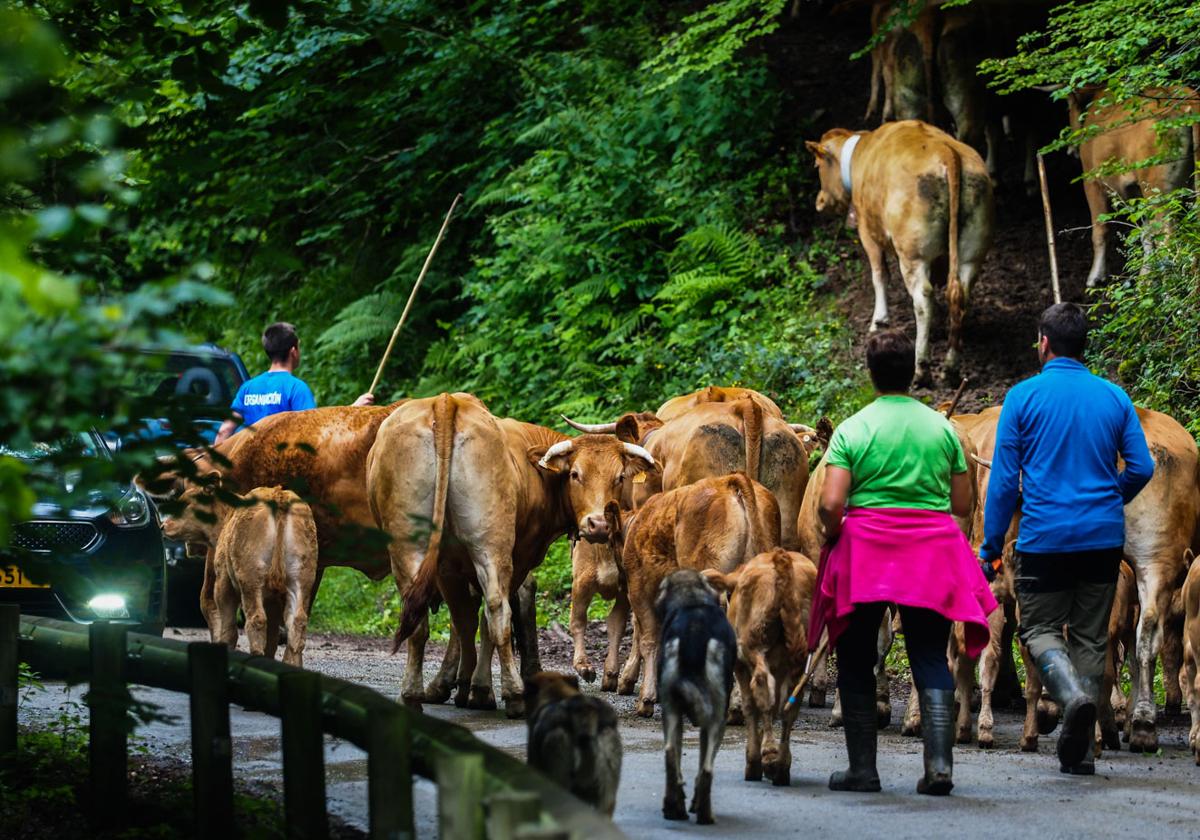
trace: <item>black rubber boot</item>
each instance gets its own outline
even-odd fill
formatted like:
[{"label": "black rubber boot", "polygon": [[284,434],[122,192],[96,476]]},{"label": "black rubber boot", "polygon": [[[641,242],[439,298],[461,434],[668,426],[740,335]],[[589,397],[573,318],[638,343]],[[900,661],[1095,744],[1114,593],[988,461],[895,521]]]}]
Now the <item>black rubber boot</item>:
[{"label": "black rubber boot", "polygon": [[[1084,758],[1074,765],[1061,764],[1060,768],[1061,772],[1074,775],[1089,776],[1095,774],[1094,747],[1091,743]],[[1101,685],[1101,679],[1097,677],[1080,677],[1080,684],[1086,694],[1096,703],[1098,708]]]},{"label": "black rubber boot", "polygon": [[876,766],[877,738],[877,718],[875,697],[873,693],[853,694],[842,691],[841,696],[844,729],[849,761],[848,770],[834,772],[829,779],[829,789],[836,791],[879,792],[881,788]]},{"label": "black rubber boot", "polygon": [[952,776],[953,757],[952,752],[955,735],[954,705],[955,695],[953,690],[937,689],[924,689],[919,691],[919,699],[924,747],[924,775],[917,785],[917,792],[921,794],[940,796],[948,795],[953,787]]},{"label": "black rubber boot", "polygon": [[1045,686],[1063,709],[1063,728],[1057,742],[1057,752],[1061,767],[1074,768],[1087,758],[1092,748],[1097,711],[1095,697],[1086,691],[1066,652],[1059,650],[1049,650],[1037,659],[1037,666]]}]

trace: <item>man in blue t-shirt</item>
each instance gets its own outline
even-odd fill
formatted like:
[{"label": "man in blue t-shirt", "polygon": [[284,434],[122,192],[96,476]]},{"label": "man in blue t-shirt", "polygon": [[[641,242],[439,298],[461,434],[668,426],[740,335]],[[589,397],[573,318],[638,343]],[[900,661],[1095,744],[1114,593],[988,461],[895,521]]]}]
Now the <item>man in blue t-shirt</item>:
[{"label": "man in blue t-shirt", "polygon": [[[1091,755],[1094,724],[1108,646],[1108,623],[1124,545],[1124,508],[1152,478],[1155,467],[1134,407],[1123,389],[1093,374],[1081,363],[1088,331],[1084,310],[1074,303],[1061,303],[1046,309],[1039,326],[1039,354],[1043,372],[1009,390],[999,419],[985,511],[984,539],[980,552],[987,573],[1003,553],[1010,522],[1019,505],[1021,517],[1015,554],[1015,590],[1020,617],[1019,634],[1034,658],[1044,685],[1064,709],[1064,726],[1057,745],[1062,772],[1085,775],[1095,773]],[[1124,460],[1124,470],[1118,470],[1118,457]]]},{"label": "man in blue t-shirt", "polygon": [[[234,415],[223,423],[215,439],[215,444],[220,444],[237,430],[242,423],[249,426],[270,415],[282,412],[308,410],[316,407],[316,401],[308,385],[293,374],[300,362],[299,342],[294,325],[284,322],[278,322],[267,326],[262,337],[263,347],[270,361],[269,370],[248,380],[241,385],[231,406]],[[368,393],[360,396],[352,405],[361,406],[373,404],[373,395]]]}]

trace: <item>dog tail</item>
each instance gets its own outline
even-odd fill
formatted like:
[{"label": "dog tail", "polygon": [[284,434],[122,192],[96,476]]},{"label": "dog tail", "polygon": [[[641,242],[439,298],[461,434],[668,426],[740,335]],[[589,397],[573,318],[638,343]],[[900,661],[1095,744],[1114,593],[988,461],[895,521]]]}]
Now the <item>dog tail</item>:
[{"label": "dog tail", "polygon": [[398,651],[401,644],[414,633],[431,608],[435,607],[440,597],[437,583],[439,550],[443,534],[450,465],[453,447],[455,418],[458,403],[448,394],[443,393],[434,401],[432,425],[436,465],[431,534],[425,556],[413,580],[403,598],[403,611],[400,624],[394,638],[392,653]]},{"label": "dog tail", "polygon": [[777,549],[772,557],[776,580],[776,588],[785,644],[789,658],[796,662],[803,659],[807,651],[806,631],[808,620],[794,575],[791,555],[783,549]]}]

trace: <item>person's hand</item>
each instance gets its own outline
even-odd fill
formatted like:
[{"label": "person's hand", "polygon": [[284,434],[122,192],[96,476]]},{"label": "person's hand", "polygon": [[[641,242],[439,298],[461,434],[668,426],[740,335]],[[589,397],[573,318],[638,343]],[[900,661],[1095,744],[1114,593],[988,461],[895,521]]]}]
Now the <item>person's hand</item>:
[{"label": "person's hand", "polygon": [[997,574],[997,569],[990,560],[986,560],[980,559],[980,568],[985,578],[989,584],[995,581]]},{"label": "person's hand", "polygon": [[364,393],[357,398],[352,404],[354,406],[369,406],[374,405],[374,395],[371,393]]}]

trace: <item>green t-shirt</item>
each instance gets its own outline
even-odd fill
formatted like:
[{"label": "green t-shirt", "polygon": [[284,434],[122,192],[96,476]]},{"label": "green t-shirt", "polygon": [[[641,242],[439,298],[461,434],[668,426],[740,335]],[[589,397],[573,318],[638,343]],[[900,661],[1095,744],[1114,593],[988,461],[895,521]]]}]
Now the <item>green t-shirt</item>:
[{"label": "green t-shirt", "polygon": [[826,458],[827,464],[848,469],[852,475],[849,507],[870,508],[901,508],[950,511],[950,475],[966,472],[967,466],[960,443],[949,421],[941,414],[908,396],[886,395],[880,397],[838,426],[830,442]]}]

